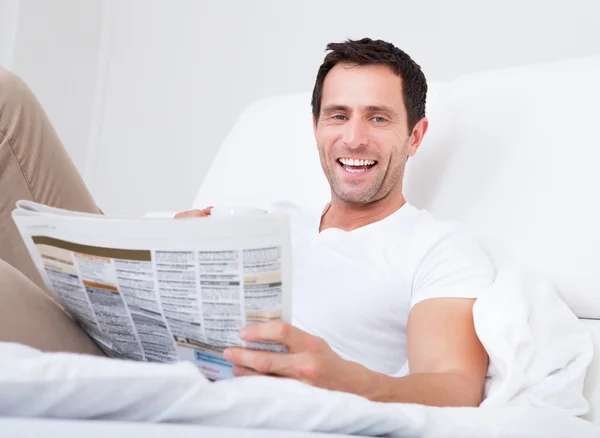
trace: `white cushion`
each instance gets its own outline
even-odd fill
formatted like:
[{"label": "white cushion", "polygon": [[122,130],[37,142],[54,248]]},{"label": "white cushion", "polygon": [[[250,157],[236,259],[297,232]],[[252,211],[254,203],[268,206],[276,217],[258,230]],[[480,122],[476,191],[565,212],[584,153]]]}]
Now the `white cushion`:
[{"label": "white cushion", "polygon": [[[91,356],[57,353],[44,354],[23,345],[0,343],[0,416],[7,417],[126,421],[174,423],[191,423],[235,427],[344,433],[365,436],[481,437],[502,432],[501,436],[541,438],[564,436],[588,437],[597,436],[600,429],[560,409],[518,408],[438,408],[406,403],[376,403],[353,394],[325,390],[294,380],[259,376],[225,380],[211,384],[192,363],[164,364],[116,360]],[[48,436],[68,436],[64,433],[53,434],[50,427]],[[176,436],[179,431],[174,428],[171,435]],[[282,437],[295,435],[281,432]]]},{"label": "white cushion", "polygon": [[292,95],[278,96],[258,101],[246,109],[219,150],[206,176],[193,204],[194,208],[203,208],[210,205],[246,205],[265,208],[275,201],[288,200],[306,208],[311,208],[324,204],[329,196],[328,184],[320,168],[318,153],[313,135],[309,93],[301,93]]},{"label": "white cushion", "polygon": [[600,56],[531,67],[478,73],[459,79],[448,87],[435,111],[439,124],[411,164],[407,186],[407,198],[417,205],[428,208],[438,217],[458,220],[483,239],[492,258],[499,262],[511,259],[547,273],[573,311],[580,317],[600,318],[600,211],[595,190],[600,186],[600,137],[597,127],[600,97]]}]

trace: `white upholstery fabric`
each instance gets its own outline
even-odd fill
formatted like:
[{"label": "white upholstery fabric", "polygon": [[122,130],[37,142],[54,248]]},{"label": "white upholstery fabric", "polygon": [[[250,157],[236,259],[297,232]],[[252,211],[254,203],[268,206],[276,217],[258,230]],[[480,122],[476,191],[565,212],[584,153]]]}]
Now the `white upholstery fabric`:
[{"label": "white upholstery fabric", "polygon": [[435,109],[438,127],[427,140],[412,164],[407,196],[413,203],[430,209],[437,217],[456,219],[482,238],[493,259],[500,262],[509,259],[538,269],[549,275],[564,299],[579,317],[600,318],[600,211],[596,191],[600,186],[600,133],[597,128],[600,96],[600,56],[565,62],[499,71],[484,72],[461,78],[446,88],[440,107]]},{"label": "white upholstery fabric", "polygon": [[[18,344],[0,343],[0,411],[3,416],[67,419],[108,419],[112,421],[128,421],[174,423],[192,423],[217,426],[342,433],[370,436],[424,437],[431,438],[477,438],[487,436],[514,438],[559,438],[563,437],[594,438],[600,436],[600,428],[574,416],[567,410],[515,405],[479,408],[440,408],[401,403],[376,403],[353,394],[320,389],[295,380],[260,376],[224,380],[210,384],[191,363],[163,364],[112,360],[107,358],[61,353],[43,353]],[[532,397],[540,392],[530,385],[524,392],[533,389]],[[528,349],[523,349],[522,356],[526,358]],[[173,427],[174,437],[180,431]],[[2,428],[2,437],[7,435]]]},{"label": "white upholstery fabric", "polygon": [[209,205],[247,205],[264,208],[268,207],[272,202],[287,200],[307,208],[314,208],[324,204],[329,196],[328,184],[320,168],[318,153],[313,135],[309,93],[302,93],[293,95],[277,96],[259,101],[249,107],[243,114],[219,150],[205,178],[198,194],[193,204],[194,208],[203,208]]},{"label": "white upholstery fabric", "polygon": [[9,418],[0,418],[0,428],[3,438],[35,438],[45,436],[67,438],[104,438],[109,437],[118,438],[133,437],[156,438],[191,437],[247,438],[349,438],[349,435],[297,431],[241,428],[232,428],[220,426],[212,426],[181,424],[164,424],[117,421],[107,421],[93,420],[79,421]]},{"label": "white upholstery fabric", "polygon": [[591,363],[587,371],[586,379],[584,385],[584,395],[590,403],[590,408],[588,413],[583,418],[600,425],[600,320],[591,320],[582,320],[585,326],[591,334],[595,353]]}]

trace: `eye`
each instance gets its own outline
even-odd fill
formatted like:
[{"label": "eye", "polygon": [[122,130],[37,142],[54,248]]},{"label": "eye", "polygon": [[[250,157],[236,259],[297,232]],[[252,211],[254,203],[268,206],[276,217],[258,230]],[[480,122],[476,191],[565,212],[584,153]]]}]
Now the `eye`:
[{"label": "eye", "polygon": [[332,116],[332,119],[337,120],[347,120],[347,117],[345,115],[341,114],[336,114]]},{"label": "eye", "polygon": [[377,123],[383,123],[388,121],[387,119],[381,116],[376,116],[371,119]]}]

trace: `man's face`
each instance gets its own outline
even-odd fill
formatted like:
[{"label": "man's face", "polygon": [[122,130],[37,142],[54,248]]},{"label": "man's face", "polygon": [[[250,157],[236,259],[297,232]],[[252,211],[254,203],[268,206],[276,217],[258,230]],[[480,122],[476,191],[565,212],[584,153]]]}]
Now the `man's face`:
[{"label": "man's face", "polygon": [[324,81],[320,116],[315,125],[315,134],[322,167],[331,187],[333,196],[344,202],[354,204],[366,204],[380,200],[390,194],[400,194],[410,139],[407,124],[407,116],[402,93],[402,80],[389,67],[378,65],[354,66],[340,63],[330,70]]}]

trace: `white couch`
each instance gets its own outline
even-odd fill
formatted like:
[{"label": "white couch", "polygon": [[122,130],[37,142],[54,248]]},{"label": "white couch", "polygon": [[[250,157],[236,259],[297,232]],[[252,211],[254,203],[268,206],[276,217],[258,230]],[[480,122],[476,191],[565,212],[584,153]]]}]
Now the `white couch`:
[{"label": "white couch", "polygon": [[[600,186],[600,174],[595,168],[600,155],[600,135],[595,132],[596,102],[600,102],[600,56],[560,63],[472,74],[446,84],[431,84],[428,109],[431,127],[417,156],[409,162],[405,193],[412,204],[429,209],[439,217],[458,220],[481,238],[491,256],[498,264],[511,259],[537,268],[550,275],[566,301],[593,334],[596,350],[600,351],[600,266],[600,209],[595,205],[594,188]],[[308,92],[265,99],[250,106],[241,117],[219,151],[193,204],[197,208],[213,205],[240,204],[264,206],[281,199],[290,200],[308,209],[320,209],[329,196],[327,184],[321,172],[312,132]],[[3,436],[37,436],[47,432],[71,436],[97,433],[114,436],[170,436],[177,432],[252,437],[264,432],[194,426],[176,426],[120,423],[66,422],[38,420],[0,419]],[[588,371],[585,393],[592,406],[586,418],[600,425],[600,360],[596,356]],[[305,433],[274,432],[280,436],[313,436]]]},{"label": "white couch", "polygon": [[[549,275],[564,299],[593,335],[596,350],[600,351],[600,210],[595,192],[600,186],[600,133],[596,127],[600,115],[600,56],[556,63],[475,73],[445,84],[431,83],[428,103],[429,131],[415,158],[410,160],[407,170],[405,193],[409,202],[428,209],[440,218],[457,220],[482,239],[492,259],[500,265],[510,260],[539,269]],[[194,209],[214,205],[240,205],[267,206],[273,201],[288,200],[308,209],[320,210],[329,197],[327,183],[321,171],[312,130],[309,92],[272,97],[256,102],[244,112],[220,149],[193,203]],[[600,424],[600,360],[596,354],[586,381],[586,396],[592,405],[587,418]]]}]

